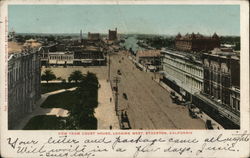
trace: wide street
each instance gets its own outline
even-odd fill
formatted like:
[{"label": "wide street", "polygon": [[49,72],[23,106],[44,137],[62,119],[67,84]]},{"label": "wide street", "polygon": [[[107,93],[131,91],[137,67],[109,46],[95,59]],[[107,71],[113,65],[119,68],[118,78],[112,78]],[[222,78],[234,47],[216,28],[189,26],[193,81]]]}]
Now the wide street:
[{"label": "wide street", "polygon": [[[114,88],[115,84],[113,80],[115,76],[120,76],[120,83],[118,83],[118,90],[119,94],[118,98],[118,111],[120,112],[123,110],[127,111],[127,113],[132,129],[205,129],[205,123],[200,119],[193,119],[189,116],[187,108],[183,106],[172,103],[169,92],[152,79],[154,73],[141,71],[137,69],[130,59],[123,53],[119,52],[119,55],[115,54],[110,56],[111,64],[111,75],[112,85]],[[121,75],[116,74],[118,69],[121,71]],[[126,93],[127,99],[124,98],[123,93]]]},{"label": "wide street", "polygon": [[[152,80],[154,73],[141,71],[135,67],[135,66],[125,53],[119,52],[118,54],[113,53],[110,57],[111,63],[110,61],[112,87],[115,87],[114,77],[118,76],[120,78],[120,82],[118,84],[118,89],[119,93],[118,98],[118,112],[121,116],[121,110],[127,111],[127,113],[132,129],[205,129],[205,123],[200,119],[193,119],[189,116],[187,108],[181,105],[174,104],[171,99],[169,91],[160,86],[156,81]],[[84,75],[88,71],[96,73],[99,81],[102,80],[104,81],[108,79],[108,65],[106,66],[82,67],[69,67],[65,68],[61,67],[51,67],[50,69],[54,72],[56,76],[65,79],[75,70],[80,70]],[[118,69],[121,71],[121,75],[116,74]],[[106,98],[111,97],[112,93],[110,94],[106,94]],[[113,103],[115,100],[115,94],[113,90]],[[123,93],[126,93],[127,99],[124,98]],[[115,119],[110,122],[110,124],[116,121]],[[100,114],[107,115],[100,111],[99,115]],[[41,70],[44,71],[45,67]],[[109,123],[106,121],[107,125]]]}]

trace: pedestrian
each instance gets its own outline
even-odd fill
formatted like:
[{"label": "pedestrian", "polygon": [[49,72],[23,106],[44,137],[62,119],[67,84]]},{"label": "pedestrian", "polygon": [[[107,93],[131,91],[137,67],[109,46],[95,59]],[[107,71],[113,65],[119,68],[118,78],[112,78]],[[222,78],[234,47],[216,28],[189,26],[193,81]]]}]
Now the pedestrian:
[{"label": "pedestrian", "polygon": [[112,102],[112,98],[110,98],[110,102]]},{"label": "pedestrian", "polygon": [[125,114],[124,114],[127,119],[127,111],[125,111]]},{"label": "pedestrian", "polygon": [[122,111],[121,113],[121,117],[123,120],[124,116],[124,111]]},{"label": "pedestrian", "polygon": [[112,129],[112,125],[111,124],[109,128],[110,128],[111,131]]}]

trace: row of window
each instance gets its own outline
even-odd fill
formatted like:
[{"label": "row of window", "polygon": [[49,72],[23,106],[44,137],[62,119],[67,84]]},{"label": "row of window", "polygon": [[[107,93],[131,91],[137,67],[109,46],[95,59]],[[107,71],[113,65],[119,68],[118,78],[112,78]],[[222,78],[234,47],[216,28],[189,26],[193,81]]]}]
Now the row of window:
[{"label": "row of window", "polygon": [[240,111],[240,100],[236,98],[232,97],[231,98],[231,104],[232,108],[237,110]]},{"label": "row of window", "polygon": [[181,84],[191,85],[193,89],[194,88],[197,89],[201,91],[203,86],[202,82],[195,79],[189,76],[185,75],[185,74],[178,71],[177,71],[171,67],[165,65],[164,68],[167,73],[177,79],[181,81],[183,83]]},{"label": "row of window", "polygon": [[229,70],[226,63],[221,63],[220,65],[214,62],[210,64],[209,63],[207,59],[205,59],[204,62],[206,63],[203,65],[211,70],[216,71],[214,72],[219,72],[228,73],[229,71]]},{"label": "row of window", "polygon": [[35,60],[37,59],[32,60],[28,59],[29,60],[25,59],[24,60],[16,61],[15,62],[13,67],[15,67],[11,70],[9,70],[8,75],[8,84],[9,86],[13,84],[15,82],[22,78],[24,78],[24,76],[26,76],[33,72],[37,69],[39,69],[40,65],[39,67],[40,62],[38,61]]},{"label": "row of window", "polygon": [[188,84],[192,86],[192,87],[200,90],[201,92],[203,85],[201,84],[203,83],[195,79],[188,76],[186,76],[186,84]]},{"label": "row of window", "polygon": [[61,56],[57,55],[50,55],[49,58],[51,60],[73,60],[73,56],[71,55],[59,55]]},{"label": "row of window", "polygon": [[164,62],[165,62],[173,66],[182,70],[183,71],[187,71],[185,72],[193,75],[196,75],[198,77],[203,78],[203,72],[202,68],[198,69],[200,68],[197,68],[194,66],[187,64],[183,64],[185,63],[180,62],[175,59],[168,58],[164,58]]}]

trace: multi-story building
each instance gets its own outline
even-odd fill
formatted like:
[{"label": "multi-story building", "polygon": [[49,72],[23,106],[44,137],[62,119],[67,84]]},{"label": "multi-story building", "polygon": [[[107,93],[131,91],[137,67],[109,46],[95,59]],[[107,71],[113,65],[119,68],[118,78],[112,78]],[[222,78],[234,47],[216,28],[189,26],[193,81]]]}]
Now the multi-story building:
[{"label": "multi-story building", "polygon": [[108,39],[109,40],[117,40],[118,39],[117,34],[117,28],[114,30],[109,30]]},{"label": "multi-story building", "polygon": [[185,36],[181,36],[180,32],[176,37],[175,40],[175,46],[177,50],[186,51],[191,51],[196,52],[212,50],[215,48],[219,48],[220,46],[220,39],[216,33],[214,33],[212,37],[210,37],[204,36],[198,33],[197,34],[191,33],[193,34],[186,34]]},{"label": "multi-story building", "polygon": [[227,52],[213,51],[210,53],[203,53],[202,57],[204,72],[204,88],[202,94],[198,94],[197,97],[198,97],[206,102],[208,107],[210,107],[213,111],[217,112],[224,117],[228,119],[233,123],[234,123],[236,128],[240,126],[240,60],[239,56],[231,52]]},{"label": "multi-story building", "polygon": [[8,128],[13,129],[20,119],[26,115],[27,113],[32,112],[35,107],[36,102],[40,97],[40,77],[41,73],[40,66],[40,58],[36,49],[28,49],[18,52],[9,54],[8,63]]},{"label": "multi-story building", "polygon": [[197,60],[192,56],[183,52],[177,51],[172,51],[168,50],[166,51],[161,51],[162,56],[163,54],[162,63],[163,76],[162,81],[164,82],[170,87],[178,93],[186,100],[191,100],[193,95],[196,93],[198,93],[202,90],[203,84],[203,73],[202,62],[198,60]]},{"label": "multi-story building", "polygon": [[73,45],[75,46],[70,45],[66,46],[58,45],[48,46],[44,46],[39,49],[39,52],[41,56],[41,61],[43,66],[49,66],[53,65],[58,66],[86,66],[101,65],[105,65],[106,63],[106,58],[104,54],[105,51],[101,48],[103,47],[93,45],[86,42],[84,43],[87,45]]},{"label": "multi-story building", "polygon": [[101,38],[100,33],[92,33],[88,32],[88,40],[100,40]]},{"label": "multi-story building", "polygon": [[80,48],[75,48],[71,50],[74,51],[74,60],[73,58],[74,63],[72,64],[80,66],[81,65],[89,66],[98,65],[106,65],[106,57],[104,55],[103,49],[99,47],[91,46],[86,46],[88,47]]},{"label": "multi-story building", "polygon": [[49,65],[60,65],[62,66],[73,65],[74,56],[74,52],[70,51],[66,51],[64,52],[52,52],[48,53],[48,61]]},{"label": "multi-story building", "polygon": [[152,70],[159,70],[161,66],[161,51],[159,50],[138,50],[136,54],[136,61],[149,69],[150,69],[151,66],[152,68]]}]

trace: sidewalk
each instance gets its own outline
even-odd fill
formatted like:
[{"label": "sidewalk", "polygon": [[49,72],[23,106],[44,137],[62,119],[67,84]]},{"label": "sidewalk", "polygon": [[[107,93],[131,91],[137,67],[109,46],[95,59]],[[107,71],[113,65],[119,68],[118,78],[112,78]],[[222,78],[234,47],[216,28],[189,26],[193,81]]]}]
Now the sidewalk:
[{"label": "sidewalk", "polygon": [[67,91],[72,91],[76,89],[77,88],[72,88],[68,89],[63,89],[47,93],[43,94],[36,104],[35,107],[35,108],[31,113],[27,114],[26,115],[23,119],[19,121],[17,125],[12,129],[17,130],[22,130],[24,127],[32,117],[39,115],[54,115],[64,117],[68,116],[68,111],[64,109],[60,108],[42,108],[40,107],[47,98],[48,96],[60,93]]},{"label": "sidewalk", "polygon": [[[99,80],[99,83],[101,86],[98,91],[98,106],[95,110],[95,117],[96,117],[98,121],[98,125],[97,129],[110,129],[110,126],[112,126],[112,129],[119,129],[119,123],[117,115],[116,117],[115,108],[114,99],[112,93],[111,87],[110,86],[110,82],[107,82],[107,80]],[[110,101],[110,98],[112,98],[112,101]]]}]

